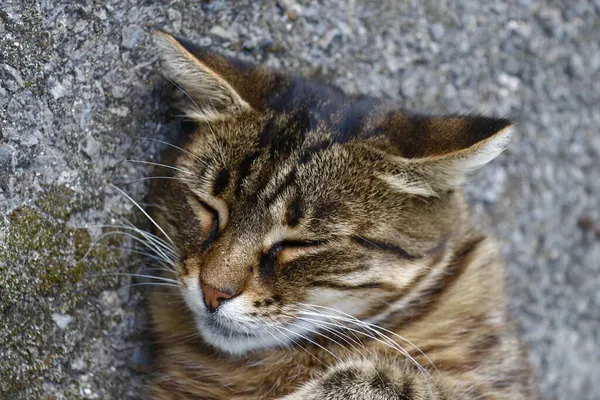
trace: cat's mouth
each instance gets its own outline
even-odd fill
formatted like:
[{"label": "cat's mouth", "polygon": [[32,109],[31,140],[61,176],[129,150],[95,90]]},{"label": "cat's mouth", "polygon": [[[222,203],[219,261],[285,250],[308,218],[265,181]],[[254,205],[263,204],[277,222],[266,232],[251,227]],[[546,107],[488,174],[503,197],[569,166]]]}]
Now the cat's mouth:
[{"label": "cat's mouth", "polygon": [[210,315],[204,316],[203,321],[206,328],[216,333],[227,337],[246,338],[251,338],[255,336],[249,332],[252,332],[248,329],[243,330],[234,328],[225,323],[224,323],[223,319],[216,315]]},{"label": "cat's mouth", "polygon": [[297,320],[291,320],[286,322],[264,321],[251,320],[247,315],[251,310],[244,300],[243,296],[239,296],[223,305],[215,312],[209,312],[204,303],[198,279],[190,278],[185,280],[181,288],[181,292],[188,307],[193,312],[196,328],[203,340],[208,344],[224,353],[238,356],[242,356],[248,353],[278,347],[286,347],[294,343],[295,331],[302,331]]},{"label": "cat's mouth", "polygon": [[215,315],[196,316],[196,326],[201,336],[207,344],[225,353],[237,356],[243,356],[250,352],[259,351],[278,346],[284,343],[284,338],[277,334],[277,332],[270,332],[268,328],[259,326],[248,326],[226,321],[221,316]]}]

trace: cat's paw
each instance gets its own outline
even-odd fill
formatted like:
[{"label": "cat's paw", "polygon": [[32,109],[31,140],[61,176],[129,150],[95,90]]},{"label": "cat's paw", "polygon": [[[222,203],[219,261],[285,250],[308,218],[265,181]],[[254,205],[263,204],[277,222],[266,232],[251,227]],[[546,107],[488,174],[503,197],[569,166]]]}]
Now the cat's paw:
[{"label": "cat's paw", "polygon": [[370,362],[366,360],[358,360],[344,363],[333,368],[321,377],[310,381],[292,394],[285,396],[280,400],[343,400],[376,400],[396,399],[409,400],[436,400],[440,398],[434,386],[427,376],[408,367],[380,362]]}]

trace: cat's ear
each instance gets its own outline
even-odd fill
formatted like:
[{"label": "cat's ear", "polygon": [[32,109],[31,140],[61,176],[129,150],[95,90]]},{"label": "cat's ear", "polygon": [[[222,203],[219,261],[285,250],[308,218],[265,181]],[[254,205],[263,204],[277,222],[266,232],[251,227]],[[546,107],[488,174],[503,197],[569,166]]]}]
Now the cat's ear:
[{"label": "cat's ear", "polygon": [[[414,172],[409,179],[413,191],[423,194],[435,195],[442,191],[450,190],[460,185],[468,174],[491,161],[504,151],[510,140],[512,132],[511,120],[479,116],[409,116],[399,113],[388,114],[381,126],[394,152],[393,158]],[[406,180],[406,175],[399,174],[397,186],[402,186],[401,181]],[[387,176],[386,181],[393,183],[395,178]]]},{"label": "cat's ear", "polygon": [[171,35],[161,31],[156,31],[155,36],[163,61],[164,75],[187,94],[193,104],[186,111],[186,115],[191,118],[203,121],[211,121],[228,118],[251,108],[250,104],[244,99],[240,93],[226,77],[234,75],[236,66],[232,65],[229,59],[217,54],[205,51],[197,47],[191,49],[189,43],[177,39]]}]

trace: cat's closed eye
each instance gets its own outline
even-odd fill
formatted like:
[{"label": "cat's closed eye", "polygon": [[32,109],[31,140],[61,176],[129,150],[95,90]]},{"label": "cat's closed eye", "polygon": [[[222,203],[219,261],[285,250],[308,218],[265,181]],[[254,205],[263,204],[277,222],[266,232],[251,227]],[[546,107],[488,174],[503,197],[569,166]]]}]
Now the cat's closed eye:
[{"label": "cat's closed eye", "polygon": [[323,246],[326,242],[322,241],[300,240],[283,240],[273,244],[262,256],[260,261],[261,269],[266,272],[271,272],[277,263],[284,264],[292,261],[306,254],[308,254],[316,250],[321,246]]},{"label": "cat's closed eye", "polygon": [[324,249],[327,243],[325,240],[283,240],[272,247],[276,252],[278,261],[283,264],[288,263],[298,258]]},{"label": "cat's closed eye", "polygon": [[187,201],[197,218],[201,230],[204,235],[203,242],[203,248],[207,248],[218,236],[220,228],[220,222],[222,219],[218,210],[207,203],[207,202],[195,195],[191,195],[187,197]]}]

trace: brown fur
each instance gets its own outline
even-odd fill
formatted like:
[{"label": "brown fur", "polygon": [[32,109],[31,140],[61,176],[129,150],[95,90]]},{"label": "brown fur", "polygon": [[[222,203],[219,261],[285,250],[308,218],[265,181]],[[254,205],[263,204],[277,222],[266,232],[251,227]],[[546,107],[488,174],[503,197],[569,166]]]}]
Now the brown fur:
[{"label": "brown fur", "polygon": [[[179,287],[153,294],[151,305],[153,326],[160,345],[156,357],[157,374],[148,397],[161,400],[187,398],[222,399],[446,399],[529,399],[537,397],[534,381],[515,329],[507,317],[502,268],[494,242],[480,235],[471,221],[458,186],[470,171],[490,161],[503,150],[509,135],[509,121],[482,117],[448,116],[427,117],[397,110],[377,99],[347,96],[334,88],[245,64],[198,49],[159,32],[167,73],[194,101],[187,114],[198,123],[196,131],[176,149],[167,151],[164,162],[178,169],[163,168],[157,175],[175,177],[152,183],[153,216],[165,232],[157,232],[176,254],[172,262]],[[211,314],[203,306],[198,282],[233,297]],[[272,340],[264,331],[299,329],[302,321],[320,320],[289,341],[283,334]],[[350,322],[350,316],[386,329],[379,335],[370,328]],[[328,311],[325,307],[337,310],[330,320],[317,314]],[[266,343],[252,341],[252,335],[258,335]]]}]

